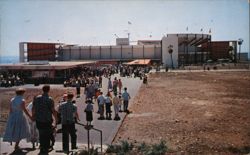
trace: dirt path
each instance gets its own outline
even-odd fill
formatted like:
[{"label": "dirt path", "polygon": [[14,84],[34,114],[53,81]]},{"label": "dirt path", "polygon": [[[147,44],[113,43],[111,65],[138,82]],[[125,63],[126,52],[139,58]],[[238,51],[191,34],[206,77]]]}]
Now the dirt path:
[{"label": "dirt path", "polygon": [[212,154],[218,153],[225,154],[233,154],[237,153],[241,154],[250,152],[250,72],[196,72],[194,73],[189,72],[185,73],[155,73],[150,75],[149,80],[149,85],[141,87],[139,92],[135,99],[131,108],[133,112],[125,120],[116,138],[115,142],[122,140],[128,140],[135,143],[140,142],[155,143],[162,139],[166,140],[171,152],[175,153]]}]

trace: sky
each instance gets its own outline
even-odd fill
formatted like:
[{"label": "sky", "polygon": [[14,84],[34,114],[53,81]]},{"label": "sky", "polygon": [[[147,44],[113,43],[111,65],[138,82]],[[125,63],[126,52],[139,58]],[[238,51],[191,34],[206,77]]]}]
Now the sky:
[{"label": "sky", "polygon": [[169,33],[208,33],[211,28],[212,41],[235,40],[242,38],[244,41],[242,45],[241,52],[249,52],[249,0],[115,0],[53,0],[0,0],[0,56],[19,56],[19,42],[56,42],[82,45],[86,46],[91,45],[115,45],[116,36],[121,37],[127,37],[127,34],[130,33],[130,41],[134,41],[146,39],[159,40],[165,35]]}]

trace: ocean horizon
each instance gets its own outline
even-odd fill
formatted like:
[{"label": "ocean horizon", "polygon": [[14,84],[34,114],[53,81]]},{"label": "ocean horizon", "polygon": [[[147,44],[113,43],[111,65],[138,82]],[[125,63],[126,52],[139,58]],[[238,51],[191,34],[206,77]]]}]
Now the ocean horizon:
[{"label": "ocean horizon", "polygon": [[0,59],[0,64],[8,64],[19,63],[19,56],[1,56]]}]

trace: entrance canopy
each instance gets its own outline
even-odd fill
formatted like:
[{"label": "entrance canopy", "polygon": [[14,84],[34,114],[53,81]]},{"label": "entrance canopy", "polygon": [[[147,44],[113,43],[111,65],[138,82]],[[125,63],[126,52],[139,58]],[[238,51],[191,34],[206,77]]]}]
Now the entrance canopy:
[{"label": "entrance canopy", "polygon": [[87,65],[95,64],[95,61],[61,61],[59,62],[50,62],[43,64],[40,63],[34,64],[34,62],[30,63],[26,63],[10,64],[1,64],[0,67],[1,70],[59,70],[70,69]]},{"label": "entrance canopy", "polygon": [[138,59],[130,62],[126,63],[124,64],[126,65],[149,65],[151,60],[152,59]]}]

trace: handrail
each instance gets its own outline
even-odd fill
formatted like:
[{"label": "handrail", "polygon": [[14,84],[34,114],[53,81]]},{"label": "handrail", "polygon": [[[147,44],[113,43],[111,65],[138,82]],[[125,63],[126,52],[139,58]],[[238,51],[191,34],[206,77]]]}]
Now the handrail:
[{"label": "handrail", "polygon": [[94,128],[93,126],[89,126],[82,123],[77,122],[75,123],[81,126],[85,126],[84,127],[88,132],[88,153],[89,151],[89,144],[90,146],[89,139],[89,130],[93,129],[94,130],[98,132],[100,132],[100,136],[101,148],[101,154],[103,152],[103,148],[102,143],[103,142],[102,135],[102,130]]},{"label": "handrail", "polygon": [[[88,132],[88,152],[89,150],[89,130],[93,129],[94,130],[98,132],[100,132],[100,136],[101,140],[100,138],[101,146],[101,154],[103,152],[103,148],[102,143],[103,142],[102,135],[102,130],[98,129],[95,128],[81,123],[77,122],[75,123],[81,126],[84,126],[85,128]],[[8,122],[6,121],[0,120],[0,122],[4,123]],[[11,144],[12,146],[12,143]]]}]

